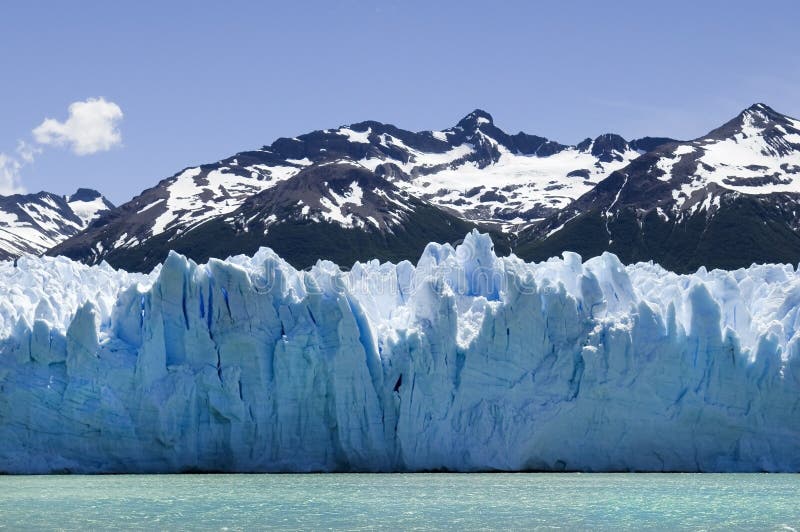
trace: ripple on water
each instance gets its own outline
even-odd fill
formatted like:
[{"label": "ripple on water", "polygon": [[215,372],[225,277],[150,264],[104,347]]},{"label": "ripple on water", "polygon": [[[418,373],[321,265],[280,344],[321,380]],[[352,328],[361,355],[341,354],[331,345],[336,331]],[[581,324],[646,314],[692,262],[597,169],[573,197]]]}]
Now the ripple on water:
[{"label": "ripple on water", "polygon": [[800,530],[800,475],[728,474],[407,474],[381,475],[355,474],[351,475],[189,475],[0,477],[0,525],[10,528],[115,529],[297,529],[344,528],[353,530],[396,529],[532,529],[555,530],[684,529],[723,530],[735,529]]}]

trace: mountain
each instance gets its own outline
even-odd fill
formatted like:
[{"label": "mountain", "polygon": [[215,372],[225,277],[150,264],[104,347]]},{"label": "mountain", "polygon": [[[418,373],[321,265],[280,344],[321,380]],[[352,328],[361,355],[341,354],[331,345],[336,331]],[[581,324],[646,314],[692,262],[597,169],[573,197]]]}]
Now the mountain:
[{"label": "mountain", "polygon": [[[106,222],[93,227],[52,250],[50,254],[59,254],[95,263],[103,260],[130,271],[148,271],[161,262],[172,249],[198,260],[255,252],[260,246],[267,246],[282,254],[297,268],[307,268],[321,258],[347,265],[374,257],[383,260],[403,260],[417,257],[429,241],[456,241],[476,226],[411,195],[369,170],[352,162],[340,161],[331,164],[308,165],[291,178],[281,181],[249,196],[234,197],[219,204],[217,211],[193,211],[198,214],[187,224],[185,210],[160,210],[158,217],[151,214],[162,202],[153,198],[165,191],[162,187],[152,189],[133,202],[122,206],[107,217]],[[191,169],[180,174],[171,191],[203,174],[202,169]],[[494,234],[500,250],[509,251],[502,235]],[[220,185],[219,190],[236,190]],[[174,200],[174,196],[167,196],[166,202]]]},{"label": "mountain", "polygon": [[185,169],[114,210],[100,223],[51,250],[50,254],[61,254],[93,264],[105,260],[115,266],[144,271],[162,261],[171,248],[198,260],[252,251],[263,245],[272,246],[297,267],[306,267],[323,257],[345,264],[370,257],[386,260],[416,259],[430,240],[453,241],[475,226],[492,231],[499,251],[507,248],[505,233],[511,233],[563,208],[615,170],[623,167],[641,154],[633,146],[659,143],[658,138],[627,142],[621,136],[606,134],[570,147],[525,132],[509,135],[496,127],[490,114],[477,109],[448,130],[415,132],[372,121],[281,139],[259,150],[240,153],[218,162]]},{"label": "mountain", "polygon": [[519,235],[514,252],[528,260],[542,260],[569,249],[589,258],[610,250],[627,263],[652,259],[668,269],[680,272],[694,271],[701,266],[731,269],[748,266],[754,262],[780,262],[797,263],[800,258],[800,219],[798,205],[800,198],[800,121],[781,114],[763,104],[755,104],[724,125],[693,141],[662,144],[615,172],[569,206]]},{"label": "mountain", "polygon": [[93,264],[106,259],[112,265],[143,272],[164,260],[170,249],[199,260],[255,251],[260,246],[270,246],[302,269],[325,257],[344,265],[371,257],[394,261],[417,258],[428,241],[454,241],[473,227],[491,231],[499,253],[510,248],[525,260],[542,260],[570,249],[588,258],[610,250],[626,262],[653,260],[675,271],[695,271],[699,266],[737,268],[756,262],[800,262],[800,219],[797,215],[800,185],[800,122],[758,103],[706,135],[688,142],[652,136],[628,141],[616,134],[604,134],[570,146],[525,133],[506,134],[484,110],[473,111],[448,130],[412,132],[373,120],[279,140],[259,150],[239,153],[219,162],[188,168],[143,193],[49,251]]},{"label": "mountain", "polygon": [[20,194],[0,197],[0,260],[14,259],[24,254],[40,255],[69,237],[77,234],[114,206],[97,191],[80,188],[75,194],[68,196],[61,196],[45,192],[34,194]]},{"label": "mountain", "polygon": [[520,132],[510,136],[494,125],[491,115],[476,109],[454,127],[443,131],[416,133],[417,138],[432,138],[438,142],[425,146],[407,143],[406,139],[378,123],[367,122],[351,126],[350,131],[364,135],[372,145],[389,148],[379,156],[372,155],[358,159],[359,163],[368,168],[387,173],[399,187],[442,208],[448,209],[464,218],[512,232],[538,221],[564,207],[571,201],[592,188],[597,182],[637,157],[640,153],[619,135],[606,134],[593,139],[587,139],[575,146],[563,145],[538,136]]}]

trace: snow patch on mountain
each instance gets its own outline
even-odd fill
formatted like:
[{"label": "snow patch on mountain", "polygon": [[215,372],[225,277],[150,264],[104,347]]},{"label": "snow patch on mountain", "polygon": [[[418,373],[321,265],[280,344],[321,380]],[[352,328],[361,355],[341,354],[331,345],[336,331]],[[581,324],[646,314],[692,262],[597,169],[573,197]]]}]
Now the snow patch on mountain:
[{"label": "snow patch on mountain", "polygon": [[696,148],[690,145],[680,145],[672,153],[666,154],[657,161],[656,166],[662,173],[657,179],[669,182],[672,178],[672,170],[676,163],[682,160],[684,156],[694,153]]},{"label": "snow patch on mountain", "polygon": [[[356,224],[351,213],[345,213],[342,208],[347,204],[351,204],[355,206],[362,206],[363,192],[357,182],[352,182],[343,195],[339,195],[332,189],[328,191],[332,199],[325,197],[321,198],[320,201],[325,210],[322,213],[323,219],[335,222],[345,227],[352,227]],[[360,220],[356,220],[361,225],[363,225]]]},{"label": "snow patch on mountain", "polygon": [[102,197],[99,197],[90,201],[72,201],[68,202],[74,213],[83,221],[84,225],[88,225],[92,221],[97,218],[102,211],[108,210],[108,206]]},{"label": "snow patch on mountain", "polygon": [[[228,214],[236,210],[245,199],[272,186],[279,181],[291,177],[300,170],[295,167],[269,167],[269,173],[274,179],[266,181],[227,172],[222,169],[215,169],[204,174],[201,167],[186,169],[167,186],[166,210],[159,215],[153,223],[150,236],[156,236],[176,227],[183,231],[199,225],[211,219]],[[155,203],[143,209],[152,207]]]},{"label": "snow patch on mountain", "polygon": [[75,215],[82,220],[84,226],[88,225],[99,217],[104,212],[113,208],[113,205],[99,193],[93,190],[85,189],[79,189],[75,194],[71,195],[66,198],[68,205]]},{"label": "snow patch on mountain", "polygon": [[[458,166],[452,166],[432,174],[418,176],[408,183],[398,182],[399,186],[438,205],[453,209],[476,221],[500,223],[502,227],[508,229],[527,224],[537,219],[524,215],[540,206],[547,212],[563,208],[573,200],[592,189],[597,183],[612,172],[625,166],[639,154],[631,150],[623,154],[622,160],[609,163],[600,163],[590,153],[571,148],[546,157],[514,154],[502,146],[496,146],[500,154],[499,160],[483,168],[473,162],[466,162]],[[497,215],[504,212],[517,213],[501,217]]]},{"label": "snow patch on mountain", "polygon": [[441,153],[433,152],[428,153],[409,147],[401,140],[387,134],[381,136],[381,144],[387,147],[400,148],[406,157],[404,160],[387,157],[370,156],[356,161],[361,165],[373,171],[380,165],[386,162],[390,162],[394,164],[407,174],[412,175],[428,169],[433,169],[453,164],[470,154],[474,148],[470,143],[461,144]]},{"label": "snow patch on mountain", "polygon": [[337,133],[346,137],[348,142],[370,144],[369,137],[371,133],[371,128],[369,128],[364,132],[358,132],[346,127],[343,127],[336,130]]},{"label": "snow patch on mountain", "polygon": [[746,130],[734,138],[714,143],[702,145],[703,155],[697,160],[700,164],[697,170],[698,184],[715,183],[723,187],[745,194],[764,194],[800,191],[800,149],[785,155],[773,152],[771,148],[758,134],[757,130]]}]

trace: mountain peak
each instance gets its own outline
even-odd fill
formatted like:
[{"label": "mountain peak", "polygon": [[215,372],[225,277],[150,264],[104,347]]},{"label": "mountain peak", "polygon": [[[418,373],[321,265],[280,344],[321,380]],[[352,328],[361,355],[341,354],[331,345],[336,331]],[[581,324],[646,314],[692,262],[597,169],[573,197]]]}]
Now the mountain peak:
[{"label": "mountain peak", "polygon": [[102,194],[96,190],[87,188],[78,188],[76,192],[68,197],[67,200],[70,202],[78,201],[82,201],[86,202],[93,201],[97,199],[102,197]]},{"label": "mountain peak", "polygon": [[755,103],[740,113],[733,121],[743,124],[747,124],[761,128],[771,128],[772,126],[779,125],[786,129],[787,127],[793,130],[799,129],[800,125],[799,121],[787,115],[781,113],[763,103]]},{"label": "mountain peak", "polygon": [[493,124],[493,117],[487,112],[480,109],[475,109],[458,122],[457,127],[461,127],[466,130],[469,130],[478,128],[483,124]]},{"label": "mountain peak", "polygon": [[763,103],[759,102],[755,103],[746,109],[745,111],[756,112],[770,112],[775,113],[774,109]]},{"label": "mountain peak", "polygon": [[749,118],[754,119],[759,122],[767,122],[775,120],[779,120],[783,118],[783,114],[779,113],[764,103],[755,103],[740,113],[739,117],[740,119]]},{"label": "mountain peak", "polygon": [[[780,113],[763,103],[756,103],[742,111],[728,122],[710,132],[703,139],[721,140],[743,134],[747,136],[764,136],[771,137],[784,135],[787,131],[794,132],[798,127],[799,122]],[[785,147],[777,147],[780,153],[785,152]]]},{"label": "mountain peak", "polygon": [[629,148],[627,141],[618,134],[606,133],[598,136],[591,144],[591,154],[598,158],[601,162],[622,161],[624,158],[624,154]]}]

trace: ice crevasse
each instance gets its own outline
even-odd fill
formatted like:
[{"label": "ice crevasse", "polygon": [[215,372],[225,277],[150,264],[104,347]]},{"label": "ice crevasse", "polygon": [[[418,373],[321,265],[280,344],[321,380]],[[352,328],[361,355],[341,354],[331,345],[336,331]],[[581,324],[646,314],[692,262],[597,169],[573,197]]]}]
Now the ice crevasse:
[{"label": "ice crevasse", "polygon": [[116,271],[106,265],[90,267],[62,258],[24,258],[0,265],[0,471],[12,473],[57,472],[551,470],[612,471],[800,471],[800,272],[791,266],[755,265],[747,269],[678,275],[648,263],[624,266],[611,253],[582,262],[575,253],[536,264],[495,256],[489,237],[473,232],[459,246],[429,244],[417,265],[370,262],[345,271],[325,261],[306,271],[297,271],[270,250],[199,265],[174,253],[149,276]]}]

